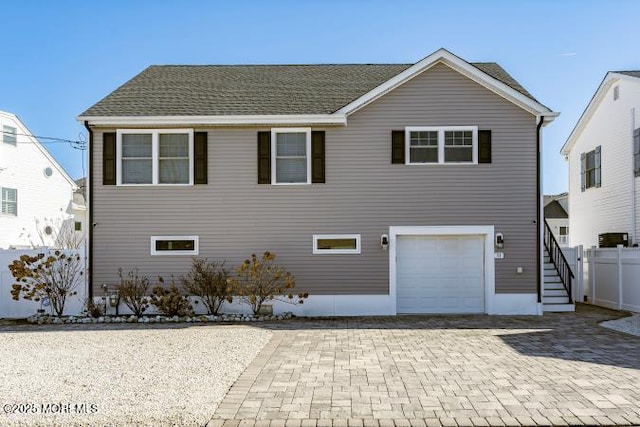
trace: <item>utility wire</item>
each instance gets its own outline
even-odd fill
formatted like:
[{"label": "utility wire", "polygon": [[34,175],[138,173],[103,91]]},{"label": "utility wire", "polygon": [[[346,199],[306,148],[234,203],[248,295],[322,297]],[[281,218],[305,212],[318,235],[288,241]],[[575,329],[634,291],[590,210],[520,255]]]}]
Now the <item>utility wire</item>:
[{"label": "utility wire", "polygon": [[[4,135],[17,136],[25,136],[37,139],[41,143],[65,143],[70,144],[73,148],[80,149],[85,149],[86,145],[86,141],[78,140],[73,140],[61,138],[44,136],[38,136],[30,134],[14,133],[3,132]],[[16,143],[34,143],[31,141],[16,141]],[[47,141],[41,141],[45,139]],[[84,148],[77,148],[82,147]]]}]

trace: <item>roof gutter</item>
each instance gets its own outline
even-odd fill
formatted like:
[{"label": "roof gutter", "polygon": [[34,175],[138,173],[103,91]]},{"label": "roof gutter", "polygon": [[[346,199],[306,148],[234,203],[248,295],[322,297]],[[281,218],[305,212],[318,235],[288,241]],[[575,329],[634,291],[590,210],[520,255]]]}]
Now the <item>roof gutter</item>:
[{"label": "roof gutter", "polygon": [[93,194],[93,152],[92,154],[94,134],[87,120],[84,125],[88,132],[89,138],[87,150],[89,172],[87,177],[88,183],[87,191],[88,193],[88,219],[87,223],[88,233],[88,245],[87,243],[88,250],[87,257],[88,261],[87,276],[88,289],[87,294],[89,299],[93,299],[93,277],[92,273],[93,269]]},{"label": "roof gutter", "polygon": [[76,119],[94,126],[133,126],[179,126],[192,125],[196,126],[219,125],[242,125],[246,126],[255,125],[300,125],[304,124],[339,125],[343,126],[347,124],[347,115],[340,113],[327,114],[289,115],[239,115],[217,116],[80,116]]}]

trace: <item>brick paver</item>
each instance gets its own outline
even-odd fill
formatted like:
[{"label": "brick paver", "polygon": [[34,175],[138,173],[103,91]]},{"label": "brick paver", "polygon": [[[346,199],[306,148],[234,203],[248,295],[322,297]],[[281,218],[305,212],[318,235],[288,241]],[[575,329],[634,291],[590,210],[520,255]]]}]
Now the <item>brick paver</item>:
[{"label": "brick paver", "polygon": [[577,312],[513,317],[483,316],[411,316],[294,320],[266,326],[274,331],[273,338],[236,382],[216,411],[209,425],[330,426],[404,426],[619,425],[632,425],[640,421],[640,338],[601,328],[597,322],[621,316],[617,312],[580,305]]}]

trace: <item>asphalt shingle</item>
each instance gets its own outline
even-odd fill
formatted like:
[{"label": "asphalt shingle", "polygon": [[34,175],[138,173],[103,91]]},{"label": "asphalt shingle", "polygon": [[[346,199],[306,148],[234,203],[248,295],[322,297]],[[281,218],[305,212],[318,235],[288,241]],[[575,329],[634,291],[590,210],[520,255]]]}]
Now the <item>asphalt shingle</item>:
[{"label": "asphalt shingle", "polygon": [[[150,66],[84,112],[81,116],[200,116],[255,115],[331,114],[414,64],[328,64],[324,65],[178,65]],[[475,67],[506,84],[529,98],[535,99],[503,69],[497,63],[473,63]]]}]

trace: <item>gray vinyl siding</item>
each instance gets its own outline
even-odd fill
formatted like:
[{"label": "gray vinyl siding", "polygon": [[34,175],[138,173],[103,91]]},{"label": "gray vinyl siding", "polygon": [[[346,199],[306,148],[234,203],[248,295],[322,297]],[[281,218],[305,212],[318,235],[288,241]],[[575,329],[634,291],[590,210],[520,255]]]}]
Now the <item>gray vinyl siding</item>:
[{"label": "gray vinyl siding", "polygon": [[[209,184],[187,187],[122,187],[102,185],[102,132],[114,129],[96,129],[93,148],[94,163],[94,292],[99,295],[101,283],[115,283],[117,268],[130,269],[136,267],[149,276],[179,276],[189,268],[190,256],[150,256],[150,235],[199,235],[200,255],[213,259],[226,259],[230,265],[236,264],[251,254],[269,250],[297,277],[297,288],[315,294],[387,294],[389,290],[389,252],[380,249],[380,235],[389,232],[389,226],[492,225],[505,236],[504,260],[496,260],[496,290],[500,293],[536,293],[536,196],[535,117],[443,65],[439,64],[350,116],[346,127],[313,129],[326,131],[326,183],[306,186],[257,185],[257,131],[269,128],[196,128],[209,131]],[[408,166],[391,164],[391,131],[410,126],[442,126],[447,125],[473,125],[492,131],[492,164]],[[362,254],[358,255],[312,255],[312,234],[361,233]],[[516,267],[524,267],[524,274],[516,274]]]}]

